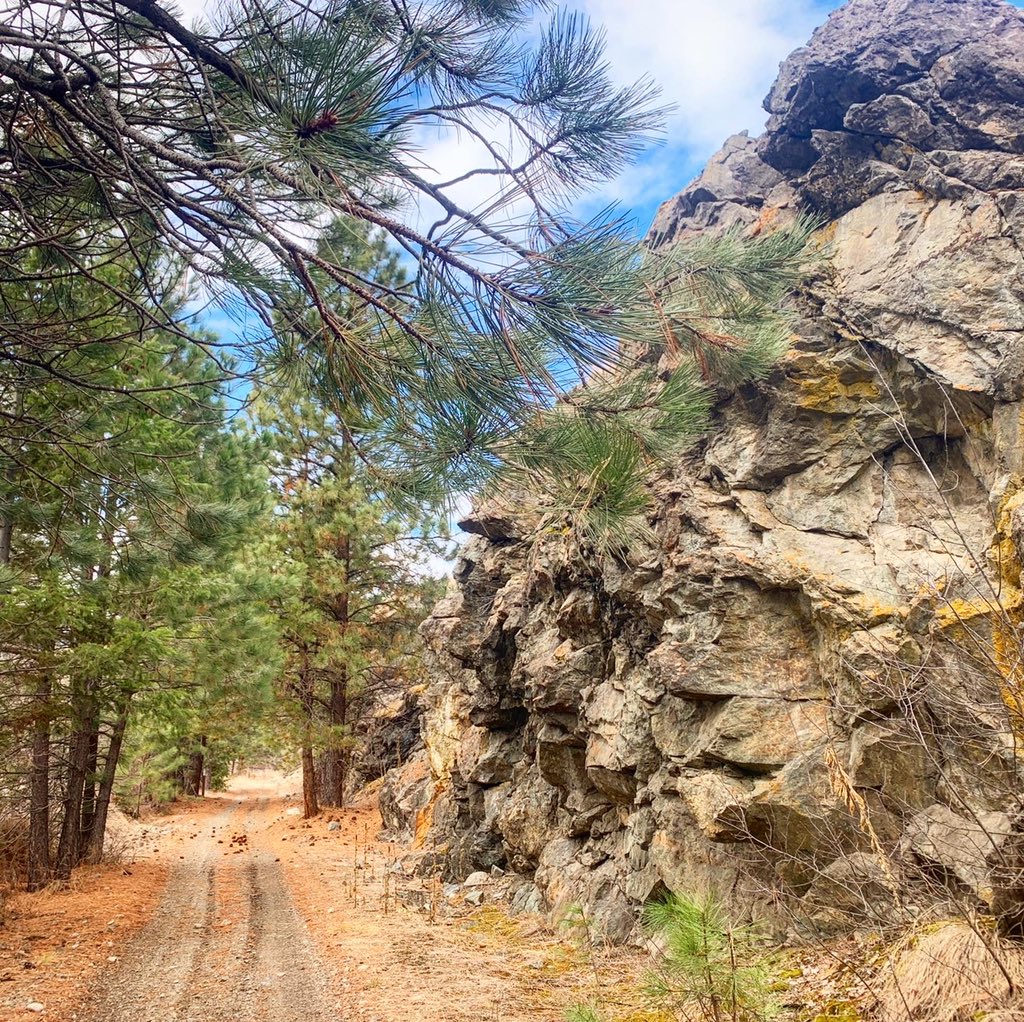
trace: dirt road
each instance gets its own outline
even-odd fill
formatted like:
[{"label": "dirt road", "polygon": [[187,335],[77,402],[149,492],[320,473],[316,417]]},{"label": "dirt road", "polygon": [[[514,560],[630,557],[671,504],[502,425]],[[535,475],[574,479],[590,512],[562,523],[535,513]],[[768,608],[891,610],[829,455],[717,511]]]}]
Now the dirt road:
[{"label": "dirt road", "polygon": [[110,834],[111,862],[81,869],[71,890],[20,895],[0,934],[0,1018],[74,1022],[408,1022],[561,1022],[569,1005],[594,999],[622,1001],[638,970],[633,951],[589,947],[570,933],[549,929],[540,917],[511,919],[490,892],[483,905],[404,864],[410,850],[378,839],[382,824],[372,791],[345,808],[304,821],[296,779],[266,772],[232,779],[230,792],[181,803],[172,812],[140,822],[121,820],[123,831]]},{"label": "dirt road", "polygon": [[222,798],[223,809],[201,822],[194,837],[182,845],[180,861],[172,870],[163,900],[151,923],[134,939],[123,959],[105,974],[85,1018],[92,1022],[301,1022],[324,1022],[338,1018],[340,1006],[330,999],[325,971],[291,899],[278,861],[270,850],[253,846],[255,824],[269,799],[248,793],[248,799]]}]

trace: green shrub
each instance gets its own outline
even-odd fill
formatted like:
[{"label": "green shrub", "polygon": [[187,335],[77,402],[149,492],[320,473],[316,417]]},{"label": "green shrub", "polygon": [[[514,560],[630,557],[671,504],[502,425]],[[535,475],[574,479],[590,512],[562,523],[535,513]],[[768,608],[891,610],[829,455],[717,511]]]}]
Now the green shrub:
[{"label": "green shrub", "polygon": [[648,979],[647,995],[660,1007],[682,1020],[700,1019],[709,1022],[760,1022],[773,1014],[768,978],[760,963],[760,949],[752,930],[731,925],[720,899],[710,892],[691,895],[671,895],[663,901],[650,904],[645,911],[645,922],[653,937],[659,939],[663,946],[658,968]]}]

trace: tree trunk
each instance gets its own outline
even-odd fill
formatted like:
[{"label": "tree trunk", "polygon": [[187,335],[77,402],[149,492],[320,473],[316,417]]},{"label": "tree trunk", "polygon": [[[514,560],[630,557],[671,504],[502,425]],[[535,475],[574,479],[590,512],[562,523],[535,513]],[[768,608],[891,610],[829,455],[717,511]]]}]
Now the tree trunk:
[{"label": "tree trunk", "polygon": [[198,740],[199,744],[198,748],[194,748],[189,754],[188,762],[184,771],[184,794],[191,796],[200,796],[202,792],[202,780],[204,771],[205,759],[204,750],[208,741],[205,736],[200,736]]},{"label": "tree trunk", "polygon": [[63,883],[68,882],[76,862],[81,832],[82,810],[90,736],[88,731],[80,727],[71,736],[69,743],[67,786],[60,837],[54,874],[55,879]]},{"label": "tree trunk", "polygon": [[[0,564],[7,567],[11,562],[13,535],[13,521],[4,518],[0,523]],[[15,393],[13,421],[8,422],[8,425],[21,424],[24,415],[25,397],[24,389],[19,386]],[[5,474],[7,481],[12,484],[17,481],[18,471],[16,463],[12,460],[8,464]]]},{"label": "tree trunk", "polygon": [[303,743],[301,753],[302,763],[304,818],[308,819],[319,815],[319,810],[316,789],[316,774],[314,757],[312,745],[310,744],[307,731],[307,740]]},{"label": "tree trunk", "polygon": [[13,532],[13,523],[7,519],[0,521],[0,564],[9,565],[11,556]]},{"label": "tree trunk", "polygon": [[[344,661],[337,666],[335,676],[331,679],[328,703],[328,715],[330,743],[324,755],[324,777],[320,786],[323,804],[334,807],[343,807],[344,803],[348,762],[350,754],[343,744],[349,715],[349,681],[348,666]],[[343,585],[334,602],[333,616],[343,639],[348,631],[351,620],[350,595],[348,589],[351,566],[351,539],[347,533],[341,533],[335,541],[335,557],[343,567]]]},{"label": "tree trunk", "polygon": [[84,782],[80,833],[75,855],[75,865],[83,861],[90,844],[96,821],[97,799],[97,787],[99,771],[99,731],[100,723],[98,717],[93,716],[90,722],[88,735],[85,778]]},{"label": "tree trunk", "polygon": [[301,753],[303,785],[304,818],[312,818],[319,814],[315,761],[312,741],[314,716],[314,697],[313,682],[310,669],[309,649],[305,645],[302,650],[299,676],[298,693],[305,720]]},{"label": "tree trunk", "polygon": [[45,671],[40,674],[35,693],[30,778],[30,812],[27,875],[27,890],[34,891],[41,889],[50,880],[50,815],[49,811],[50,755],[50,710],[51,682],[50,675]]},{"label": "tree trunk", "polygon": [[86,861],[94,864],[101,861],[104,847],[105,831],[117,769],[127,723],[130,697],[126,695],[111,734],[97,796],[94,820],[86,852]]},{"label": "tree trunk", "polygon": [[326,806],[343,807],[344,803],[349,753],[340,743],[344,740],[344,733],[348,720],[348,673],[343,665],[339,670],[340,676],[332,681],[328,706],[331,739],[331,743],[324,755],[324,775],[320,788],[323,794],[322,801]]}]

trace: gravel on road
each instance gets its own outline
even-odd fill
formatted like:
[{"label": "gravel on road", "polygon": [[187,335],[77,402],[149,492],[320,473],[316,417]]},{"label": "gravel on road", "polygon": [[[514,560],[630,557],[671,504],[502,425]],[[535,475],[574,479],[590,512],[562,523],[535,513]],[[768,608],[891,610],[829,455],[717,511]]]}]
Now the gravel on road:
[{"label": "gravel on road", "polygon": [[325,970],[291,899],[278,862],[270,851],[249,845],[253,821],[266,804],[266,799],[233,803],[210,819],[207,827],[183,847],[183,857],[172,871],[162,902],[152,921],[138,934],[118,964],[104,976],[84,1017],[90,1022],[325,1022],[338,1018],[339,1006],[330,998]]}]

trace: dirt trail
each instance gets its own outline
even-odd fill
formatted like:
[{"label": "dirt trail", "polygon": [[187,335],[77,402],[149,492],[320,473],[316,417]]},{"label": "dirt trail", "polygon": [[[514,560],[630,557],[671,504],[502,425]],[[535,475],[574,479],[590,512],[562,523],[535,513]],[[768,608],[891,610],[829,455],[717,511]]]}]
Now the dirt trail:
[{"label": "dirt trail", "polygon": [[325,971],[291,899],[278,862],[270,851],[254,844],[270,800],[251,790],[243,800],[221,799],[222,809],[202,824],[199,833],[182,847],[183,855],[171,873],[161,905],[147,927],[135,938],[116,970],[109,971],[84,1017],[90,1022],[294,1022],[324,1022],[338,1018],[338,1005],[329,998]]},{"label": "dirt trail", "polygon": [[305,822],[295,779],[268,772],[233,780],[228,794],[184,802],[171,814],[125,828],[134,835],[119,865],[82,869],[79,890],[20,896],[14,930],[0,931],[0,1018],[42,1018],[65,1022],[561,1022],[569,1005],[585,1000],[622,1001],[623,982],[635,983],[635,952],[591,948],[572,933],[549,930],[539,918],[511,919],[490,892],[482,906],[471,905],[462,890],[448,891],[438,878],[421,876],[402,864],[408,850],[377,839],[381,824],[374,794]]},{"label": "dirt trail", "polygon": [[[71,890],[18,896],[0,928],[0,1019],[49,1019],[53,1022],[521,1022],[562,1022],[571,1004],[600,1004],[610,1022],[637,1022],[663,1016],[645,1005],[638,982],[651,963],[639,949],[593,946],[585,929],[555,926],[541,917],[510,918],[492,890],[478,907],[463,888],[448,889],[438,878],[418,875],[406,849],[379,840],[381,821],[372,790],[348,807],[305,822],[295,779],[268,772],[233,780],[230,794],[183,802],[171,813],[124,827],[113,843],[111,863],[81,869]],[[849,993],[849,978],[840,965],[878,955],[857,946],[829,951],[827,967],[817,963],[807,969],[808,991],[792,1004],[821,1000],[816,991],[828,991],[829,1003],[839,1003]]]}]

